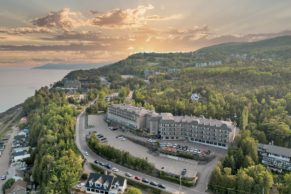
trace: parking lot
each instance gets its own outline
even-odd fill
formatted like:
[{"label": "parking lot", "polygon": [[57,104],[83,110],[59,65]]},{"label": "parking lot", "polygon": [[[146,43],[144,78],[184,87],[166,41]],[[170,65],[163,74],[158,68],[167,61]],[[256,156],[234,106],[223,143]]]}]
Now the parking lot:
[{"label": "parking lot", "polygon": [[[187,159],[171,156],[160,154],[162,155],[156,155],[152,153],[145,147],[134,143],[126,139],[118,138],[117,137],[124,134],[124,132],[117,130],[114,131],[109,129],[107,124],[104,120],[104,115],[90,115],[88,118],[88,122],[89,126],[93,126],[87,131],[90,132],[95,132],[98,134],[102,134],[106,139],[106,143],[118,149],[122,150],[127,151],[133,155],[144,159],[154,164],[157,169],[161,169],[168,172],[176,174],[181,174],[182,170],[185,169],[187,170],[186,176],[193,177],[197,175],[197,172],[203,173],[206,167],[212,169],[215,163],[211,162],[206,165],[198,165],[198,162],[193,160]],[[134,136],[131,134],[126,132],[126,136]],[[178,144],[187,144],[187,142],[181,142]],[[202,145],[203,149],[209,149]]]}]

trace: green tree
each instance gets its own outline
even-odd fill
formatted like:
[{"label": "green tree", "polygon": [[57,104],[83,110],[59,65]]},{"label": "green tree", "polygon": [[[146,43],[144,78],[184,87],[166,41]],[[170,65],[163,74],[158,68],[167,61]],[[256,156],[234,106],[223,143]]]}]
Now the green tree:
[{"label": "green tree", "polygon": [[246,105],[243,109],[242,114],[241,112],[240,127],[242,130],[245,130],[248,125],[248,123],[249,111],[247,106]]},{"label": "green tree", "polygon": [[283,184],[282,193],[285,194],[291,194],[291,173],[287,173],[289,174],[285,174],[284,177]]},{"label": "green tree", "polygon": [[141,190],[137,188],[133,187],[129,187],[126,192],[126,194],[142,194]]},{"label": "green tree", "polygon": [[15,183],[15,179],[11,178],[9,179],[3,184],[2,189],[3,193],[5,194],[5,190],[6,190],[10,188],[11,188],[11,186]]}]

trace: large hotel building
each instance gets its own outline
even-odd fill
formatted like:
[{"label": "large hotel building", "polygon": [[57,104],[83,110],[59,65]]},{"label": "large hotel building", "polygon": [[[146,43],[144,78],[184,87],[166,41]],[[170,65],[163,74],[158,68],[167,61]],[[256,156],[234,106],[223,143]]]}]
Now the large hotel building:
[{"label": "large hotel building", "polygon": [[139,130],[147,130],[150,134],[155,135],[159,134],[163,140],[187,140],[193,142],[224,148],[226,149],[228,147],[229,143],[233,141],[237,130],[235,126],[232,122],[212,119],[208,119],[195,117],[191,116],[174,116],[170,113],[157,113],[153,111],[148,110],[141,107],[135,107],[130,105],[120,104],[114,104],[108,108],[107,115],[107,120],[118,124],[123,126],[127,128]]}]

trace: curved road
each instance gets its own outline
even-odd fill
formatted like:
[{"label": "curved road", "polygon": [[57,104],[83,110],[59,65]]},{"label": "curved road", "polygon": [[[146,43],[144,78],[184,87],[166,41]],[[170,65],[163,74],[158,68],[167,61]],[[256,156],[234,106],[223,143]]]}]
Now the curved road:
[{"label": "curved road", "polygon": [[[173,183],[147,175],[143,173],[133,170],[127,168],[114,163],[106,160],[101,157],[92,151],[88,146],[86,140],[86,136],[87,134],[85,128],[85,112],[83,112],[77,117],[76,126],[76,132],[75,141],[77,146],[80,151],[84,156],[88,162],[92,163],[96,160],[106,163],[108,163],[115,167],[119,169],[121,171],[117,174],[123,176],[126,171],[134,175],[132,176],[137,176],[141,177],[146,178],[151,181],[156,181],[154,182],[160,183],[166,186],[166,191],[170,192],[171,193],[179,193],[179,189],[179,185],[174,183]],[[206,194],[206,192],[202,191],[198,191],[196,187],[190,188],[181,186],[181,191],[180,193],[187,194]],[[88,156],[87,156],[83,153],[88,152]]]}]

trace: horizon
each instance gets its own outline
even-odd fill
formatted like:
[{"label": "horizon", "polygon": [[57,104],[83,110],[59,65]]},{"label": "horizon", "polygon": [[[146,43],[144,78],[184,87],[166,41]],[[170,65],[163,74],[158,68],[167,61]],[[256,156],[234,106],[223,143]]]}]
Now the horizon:
[{"label": "horizon", "polygon": [[122,60],[134,53],[151,52],[165,53],[178,52],[192,52],[204,47],[231,42],[249,42],[287,35],[291,35],[291,27],[285,24],[291,17],[291,3],[286,0],[281,1],[263,0],[236,2],[229,0],[215,0],[211,2],[185,0],[177,2],[170,2],[163,0],[158,2],[151,0],[136,1],[132,0],[126,2],[119,0],[100,1],[97,3],[93,0],[89,0],[82,4],[78,2],[61,0],[60,1],[40,2],[33,0],[29,3],[25,3],[14,0],[8,2],[0,0],[1,4],[0,13],[1,17],[0,24],[0,67],[34,67],[46,64],[86,64],[105,63]]}]

